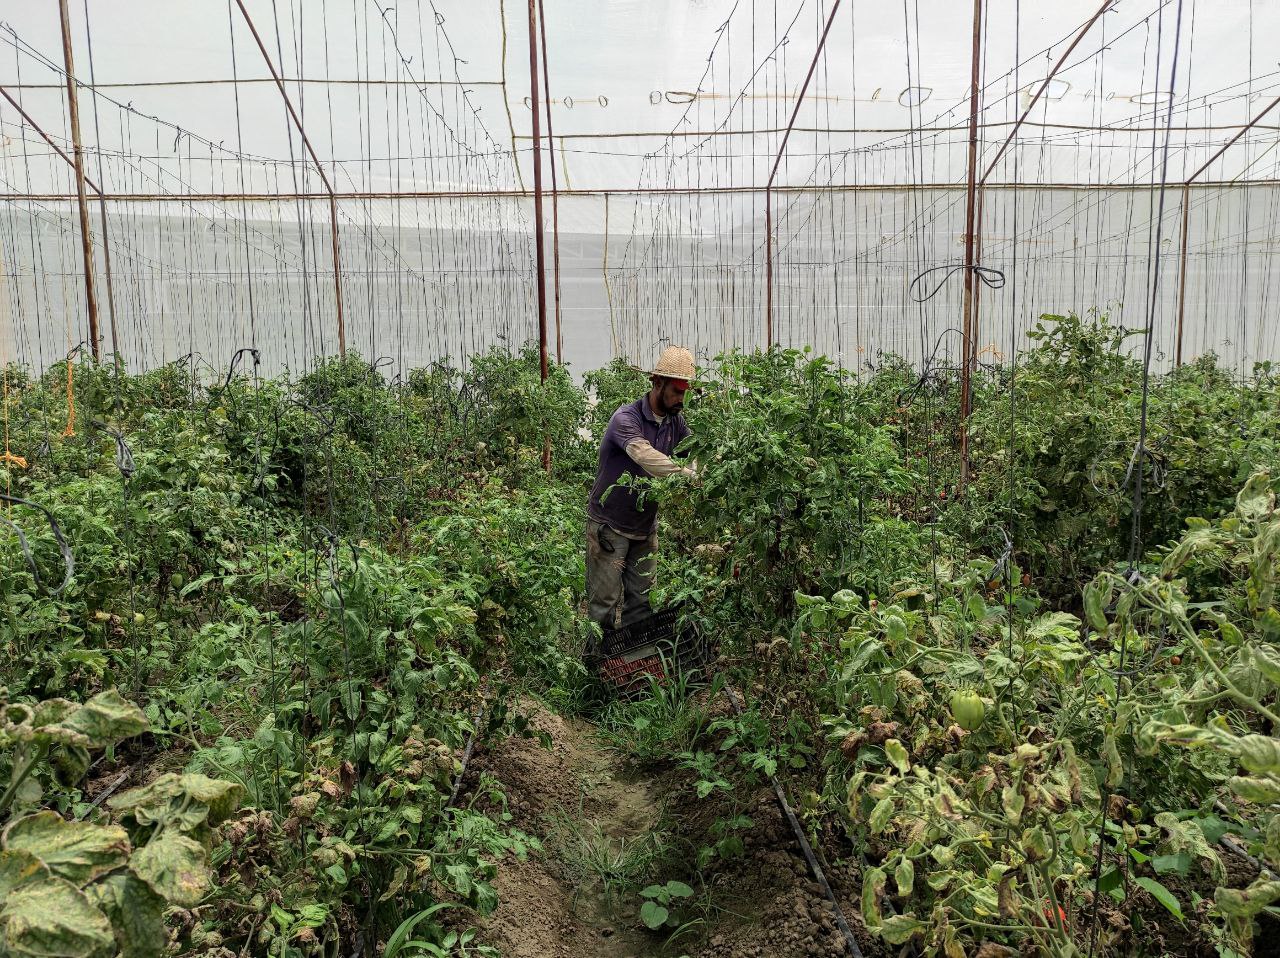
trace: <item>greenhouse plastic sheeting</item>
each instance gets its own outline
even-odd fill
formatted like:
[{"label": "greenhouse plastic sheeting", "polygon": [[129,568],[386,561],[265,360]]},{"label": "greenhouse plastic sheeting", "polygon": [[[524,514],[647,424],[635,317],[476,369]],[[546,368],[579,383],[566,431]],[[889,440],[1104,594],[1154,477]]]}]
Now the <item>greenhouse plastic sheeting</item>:
[{"label": "greenhouse plastic sheeting", "polygon": [[[662,340],[685,341],[701,354],[764,343],[765,184],[778,161],[772,204],[775,339],[813,346],[854,367],[890,353],[956,355],[962,278],[954,274],[927,303],[914,303],[910,283],[920,272],[964,259],[972,6],[916,0],[902,6],[847,0],[839,7],[780,162],[783,135],[832,6],[830,2],[550,2],[545,7],[553,140],[543,159],[544,188],[556,174],[564,356],[581,371],[620,353],[642,362]],[[1234,2],[1119,2],[1083,36],[1005,149],[1004,143],[1098,3],[1021,3],[985,3],[977,170],[986,173],[977,263],[1006,273],[1005,288],[980,291],[977,341],[994,355],[1016,346],[1040,313],[1103,308],[1131,326],[1155,325],[1157,362],[1172,362],[1180,316],[1185,358],[1215,350],[1238,369],[1277,355],[1274,308],[1279,110],[1243,131],[1280,91],[1267,40],[1280,32],[1280,6]],[[347,345],[403,368],[536,337],[527,5],[504,3],[247,0],[246,7],[335,193]],[[256,344],[268,369],[299,368],[337,349],[328,193],[236,3],[71,5],[86,171],[109,199],[90,193],[100,300],[104,298],[103,217],[119,343],[103,335],[137,369],[193,354],[220,369],[237,347]],[[17,111],[3,102],[0,331],[7,358],[47,365],[84,339],[83,267],[72,171]],[[57,8],[31,3],[6,12],[0,81],[61,149],[71,152]],[[1183,181],[1237,135],[1229,149],[1184,191]]]}]

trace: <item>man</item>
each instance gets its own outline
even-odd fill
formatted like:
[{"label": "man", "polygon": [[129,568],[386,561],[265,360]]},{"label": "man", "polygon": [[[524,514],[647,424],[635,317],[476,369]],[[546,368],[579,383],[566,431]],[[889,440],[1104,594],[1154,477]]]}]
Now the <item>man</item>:
[{"label": "man", "polygon": [[685,393],[695,375],[693,356],[686,348],[670,347],[664,350],[651,373],[651,391],[634,403],[619,407],[611,418],[600,447],[598,474],[589,497],[587,531],[587,593],[590,618],[607,629],[621,628],[649,615],[649,593],[655,574],[657,506],[649,496],[642,503],[638,490],[628,487],[613,488],[624,473],[633,478],[679,474],[692,476],[694,472],[671,459],[675,447],[690,433],[681,414]]}]

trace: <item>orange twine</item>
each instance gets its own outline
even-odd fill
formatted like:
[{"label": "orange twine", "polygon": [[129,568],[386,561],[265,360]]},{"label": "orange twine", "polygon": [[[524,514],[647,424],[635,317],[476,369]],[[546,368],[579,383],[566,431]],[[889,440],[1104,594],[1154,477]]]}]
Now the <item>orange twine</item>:
[{"label": "orange twine", "polygon": [[68,422],[62,434],[64,438],[73,436],[76,416],[74,397],[74,387],[73,374],[74,364],[69,357],[67,363],[67,386],[68,408]]},{"label": "orange twine", "polygon": [[27,469],[27,462],[24,457],[18,456],[11,453],[9,443],[9,387],[6,367],[3,377],[3,432],[4,452],[0,456],[0,463],[10,463],[18,468]]}]

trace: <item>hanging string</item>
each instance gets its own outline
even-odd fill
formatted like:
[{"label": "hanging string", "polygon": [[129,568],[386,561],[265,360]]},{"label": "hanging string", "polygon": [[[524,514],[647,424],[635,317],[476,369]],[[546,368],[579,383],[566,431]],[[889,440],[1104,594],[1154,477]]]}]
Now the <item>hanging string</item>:
[{"label": "hanging string", "polygon": [[[1143,507],[1144,465],[1149,419],[1150,366],[1153,354],[1154,324],[1160,276],[1160,256],[1170,143],[1182,22],[1183,2],[1178,0],[1169,87],[1170,91],[1160,169],[1160,185],[1154,235],[1149,244],[1149,268],[1150,286],[1142,374],[1139,436],[1133,473],[1132,521],[1127,576],[1132,582],[1139,577],[1138,566],[1142,548],[1141,520]],[[1107,825],[1109,821],[1112,790],[1104,779],[1101,790],[1101,822],[1096,863],[1088,956],[1092,958],[1097,945],[1100,911],[1102,871],[1108,845]],[[1120,631],[1119,668],[1122,674],[1127,660],[1129,632],[1127,628]],[[1118,711],[1124,695],[1123,674],[1115,683],[1113,711]],[[1158,79],[1162,39],[1163,17],[1157,19],[1156,74]],[[1153,175],[1155,171],[1156,133],[1152,133]]]},{"label": "hanging string", "polygon": [[[10,464],[20,469],[25,469],[29,466],[25,458],[12,453],[10,447],[9,413],[10,401],[8,366],[6,361],[3,371],[3,442],[4,450],[0,457],[0,463]],[[6,492],[10,492],[10,479],[6,472]]]},{"label": "hanging string", "polygon": [[[12,454],[10,447],[10,431],[9,427],[10,413],[9,364],[8,345],[12,332],[10,323],[6,322],[6,328],[0,338],[0,364],[3,376],[3,452],[0,456],[0,464],[11,465],[19,469],[26,469],[28,465],[26,458]],[[6,469],[6,493],[11,492],[11,479]],[[7,298],[4,302],[6,321],[9,315]],[[0,275],[4,274],[4,262],[0,259]]]},{"label": "hanging string", "polygon": [[73,351],[66,360],[66,366],[68,414],[67,424],[62,434],[64,438],[72,437],[75,433],[76,414],[74,388],[74,370]]}]

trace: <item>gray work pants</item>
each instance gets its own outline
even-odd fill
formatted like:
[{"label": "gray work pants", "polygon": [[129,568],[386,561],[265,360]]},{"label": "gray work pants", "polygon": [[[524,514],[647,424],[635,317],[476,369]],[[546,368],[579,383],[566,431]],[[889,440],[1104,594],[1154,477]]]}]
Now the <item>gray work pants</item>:
[{"label": "gray work pants", "polygon": [[644,540],[634,540],[621,535],[606,525],[587,519],[586,578],[589,618],[608,630],[623,627],[650,615],[649,592],[653,585],[656,562],[656,532]]}]

